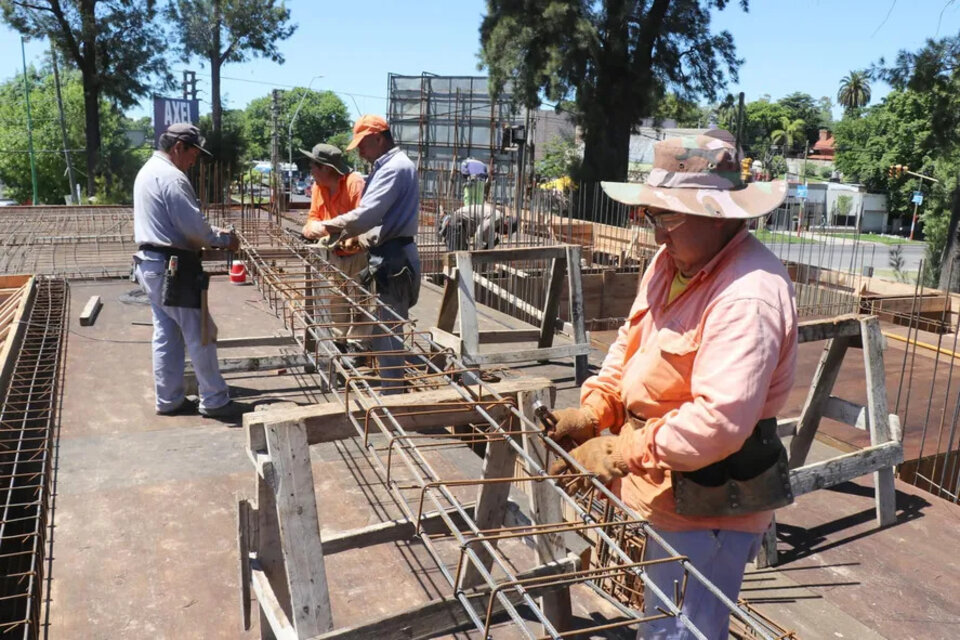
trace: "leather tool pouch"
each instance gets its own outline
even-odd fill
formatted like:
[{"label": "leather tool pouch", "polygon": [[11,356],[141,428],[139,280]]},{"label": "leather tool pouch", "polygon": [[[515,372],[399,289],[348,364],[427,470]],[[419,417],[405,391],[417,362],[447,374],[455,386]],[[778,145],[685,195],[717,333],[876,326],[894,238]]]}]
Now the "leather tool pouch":
[{"label": "leather tool pouch", "polygon": [[677,514],[683,515],[711,517],[735,516],[783,507],[793,502],[794,498],[791,487],[786,451],[777,434],[777,422],[775,418],[760,420],[741,449],[723,460],[692,472],[671,472]]},{"label": "leather tool pouch", "polygon": [[[208,289],[210,276],[203,271],[199,255],[192,252],[178,252],[167,255],[167,268],[164,274],[162,285],[162,304],[168,306],[201,309],[202,292]],[[172,257],[176,257],[176,268],[171,270],[170,263]]]}]

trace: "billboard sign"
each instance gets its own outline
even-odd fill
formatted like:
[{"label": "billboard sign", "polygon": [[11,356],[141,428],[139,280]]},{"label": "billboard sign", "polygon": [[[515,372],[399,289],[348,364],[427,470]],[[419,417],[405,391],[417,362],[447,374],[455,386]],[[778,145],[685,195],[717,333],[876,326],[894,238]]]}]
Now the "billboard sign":
[{"label": "billboard sign", "polygon": [[154,121],[155,137],[154,144],[155,148],[159,148],[159,138],[169,125],[179,122],[189,122],[197,125],[199,121],[199,100],[163,97],[154,97]]}]

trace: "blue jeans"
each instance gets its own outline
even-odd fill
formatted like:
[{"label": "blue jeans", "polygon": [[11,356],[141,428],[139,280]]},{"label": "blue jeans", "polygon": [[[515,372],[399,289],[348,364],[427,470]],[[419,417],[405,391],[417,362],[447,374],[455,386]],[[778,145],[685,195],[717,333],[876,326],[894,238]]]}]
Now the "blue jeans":
[{"label": "blue jeans", "polygon": [[[411,242],[401,247],[391,248],[380,255],[371,250],[370,264],[375,270],[376,293],[383,304],[405,320],[409,318],[409,309],[416,304],[419,296],[421,271],[418,251],[415,243]],[[385,394],[402,392],[403,388],[404,367],[408,362],[408,357],[403,354],[378,355],[378,362],[381,377],[386,378],[381,384]],[[373,328],[372,346],[375,351],[404,351],[405,347],[401,339],[391,335],[386,335],[382,326]],[[397,321],[396,317],[385,308],[381,307],[378,312],[378,319],[393,332],[402,333],[406,326]]]},{"label": "blue jeans", "polygon": [[151,302],[154,329],[152,342],[153,352],[153,364],[157,411],[168,411],[176,408],[183,402],[185,395],[184,375],[185,367],[185,347],[189,353],[196,375],[201,408],[214,409],[226,405],[230,400],[228,387],[219,370],[215,340],[202,346],[202,318],[200,309],[164,306],[162,302],[162,282],[166,263],[161,260],[137,260],[136,279]]},{"label": "blue jeans", "polygon": [[[704,530],[677,532],[655,530],[681,555],[687,556],[695,568],[731,600],[737,602],[746,564],[756,556],[761,540],[761,534],[722,530]],[[729,636],[729,609],[695,579],[688,579],[681,610],[708,640],[726,640]],[[636,640],[686,640],[694,638],[678,618],[667,618],[642,624]],[[647,575],[669,599],[674,595],[674,580],[682,585],[683,571],[678,561],[647,566]],[[644,594],[644,615],[657,615],[657,606],[668,610],[664,603],[647,587]],[[660,544],[648,539],[645,561],[669,557]]]}]

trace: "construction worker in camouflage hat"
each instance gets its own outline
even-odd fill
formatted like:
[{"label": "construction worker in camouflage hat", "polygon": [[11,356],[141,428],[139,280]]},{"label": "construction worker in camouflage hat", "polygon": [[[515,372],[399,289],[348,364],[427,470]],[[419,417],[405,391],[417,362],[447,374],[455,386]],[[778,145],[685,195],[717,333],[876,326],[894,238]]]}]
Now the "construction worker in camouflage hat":
[{"label": "construction worker in camouflage hat", "polygon": [[[644,184],[603,183],[603,190],[616,201],[641,207],[660,247],[641,279],[631,312],[597,375],[588,379],[581,389],[580,407],[556,410],[557,424],[550,434],[559,444],[568,438],[579,444],[551,467],[551,474],[568,470],[593,472],[657,531],[672,549],[648,537],[644,560],[653,561],[678,554],[686,557],[733,602],[737,600],[746,563],[755,556],[775,509],[792,502],[786,456],[776,432],[776,415],[785,403],[794,379],[797,349],[797,316],[791,283],[783,263],[747,230],[745,220],[767,214],[783,201],[787,188],[784,182],[743,184],[740,175],[735,145],[729,132],[715,130],[703,135],[662,140],[654,146],[654,166]],[[665,562],[648,565],[644,571],[664,594],[674,595],[674,584],[687,584],[681,610],[706,638],[727,637],[729,609],[698,581],[684,581],[681,563]],[[641,625],[638,638],[690,638],[681,617],[656,615],[667,607],[649,587],[644,594],[645,615],[656,619]]]}]

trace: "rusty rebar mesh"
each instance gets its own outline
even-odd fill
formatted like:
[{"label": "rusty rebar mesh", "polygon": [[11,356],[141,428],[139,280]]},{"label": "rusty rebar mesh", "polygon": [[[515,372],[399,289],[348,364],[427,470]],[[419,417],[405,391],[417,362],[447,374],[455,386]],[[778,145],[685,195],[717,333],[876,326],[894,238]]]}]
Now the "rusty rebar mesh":
[{"label": "rusty rebar mesh", "polygon": [[[759,612],[748,600],[742,599],[737,603],[752,614],[758,620],[762,623],[766,631],[773,635],[776,640],[800,640],[800,636],[794,631],[789,630],[774,621],[768,616]],[[738,640],[752,640],[759,637],[754,629],[749,628],[738,619],[731,618],[730,635]]]},{"label": "rusty rebar mesh", "polygon": [[63,279],[38,278],[32,306],[24,317],[24,332],[11,375],[0,404],[0,638],[36,639],[39,635],[46,538],[51,495],[52,451],[58,417],[62,370],[62,347],[65,335],[69,288]]},{"label": "rusty rebar mesh", "polygon": [[[545,474],[551,459],[535,457],[521,442],[533,438],[556,456],[562,451],[512,404],[483,384],[481,371],[464,365],[448,350],[444,350],[412,321],[393,316],[375,297],[348,279],[296,236],[275,226],[243,221],[241,256],[260,291],[315,366],[319,377],[344,409],[374,470],[418,532],[419,538],[478,630],[489,630],[496,601],[525,638],[537,637],[530,624],[544,623],[548,638],[581,636],[587,628],[568,633],[552,628],[531,593],[580,584],[603,596],[623,614],[623,619],[593,627],[597,630],[640,624],[642,615],[622,603],[636,603],[645,574],[640,539],[653,534],[644,521],[629,520],[627,508],[598,513],[591,505],[616,498],[593,479],[575,501],[553,481],[566,482],[578,476],[574,473],[556,477]],[[402,375],[404,391],[446,389],[459,399],[438,407],[437,402],[416,404],[416,394],[405,397],[410,404],[389,409],[383,404],[384,372],[373,358],[361,364],[339,351],[335,329],[344,329],[350,322],[332,315],[330,301],[344,299],[370,321],[373,331],[394,338],[396,348],[390,354],[403,356]],[[569,513],[556,515],[557,522],[522,522],[487,530],[480,527],[464,504],[482,488],[493,486],[554,492]],[[470,477],[465,469],[444,467],[440,453],[452,447],[481,447],[503,446],[516,453],[517,471],[508,477]],[[515,554],[524,544],[541,550],[570,548],[557,542],[568,535],[590,539],[599,562],[553,576],[524,576],[536,559],[530,552]],[[661,562],[679,563],[685,580],[671,593],[659,593],[665,610],[656,617],[677,615],[688,579],[695,579],[716,590],[681,556],[669,553]],[[423,435],[406,432],[401,423],[414,417],[437,425],[461,424],[462,428]],[[523,619],[515,607],[525,605],[534,618]],[[422,528],[428,514],[435,514],[430,531]],[[469,420],[453,417],[464,410],[472,412]],[[728,604],[735,615],[747,616],[732,603]]]}]

